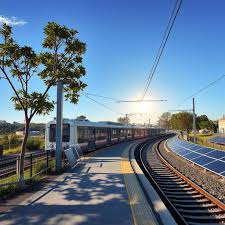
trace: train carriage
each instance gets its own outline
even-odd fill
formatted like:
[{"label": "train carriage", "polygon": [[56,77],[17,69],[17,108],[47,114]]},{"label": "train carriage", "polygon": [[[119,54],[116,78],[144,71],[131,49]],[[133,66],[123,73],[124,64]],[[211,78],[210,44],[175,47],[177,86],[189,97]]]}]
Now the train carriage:
[{"label": "train carriage", "polygon": [[[62,140],[62,145],[64,149],[74,144],[79,144],[84,153],[101,147],[126,141],[150,136],[154,136],[164,132],[164,129],[152,128],[147,128],[139,126],[131,125],[124,125],[119,123],[109,122],[92,122],[85,120],[79,120],[63,119]],[[45,145],[46,149],[55,149],[56,141],[56,121],[54,120],[47,123],[46,126]]]}]

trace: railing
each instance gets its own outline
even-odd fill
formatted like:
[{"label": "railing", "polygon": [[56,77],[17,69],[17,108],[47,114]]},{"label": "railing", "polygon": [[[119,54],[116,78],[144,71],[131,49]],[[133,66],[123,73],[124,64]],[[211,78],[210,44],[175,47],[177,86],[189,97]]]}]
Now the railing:
[{"label": "railing", "polygon": [[[50,169],[54,167],[54,151],[44,151],[46,152],[27,154],[25,157],[24,171],[25,181],[29,183],[31,183],[39,176],[47,175],[50,171]],[[5,159],[4,158],[0,160],[0,189],[7,186],[11,185],[18,184],[18,180],[19,176],[18,174],[19,170],[18,171],[20,159],[19,157],[9,157]]]},{"label": "railing", "polygon": [[[212,143],[210,142],[206,139],[201,139],[197,137],[196,138],[196,143],[200,145],[207,146],[205,147],[210,147],[222,150],[225,150],[225,146],[221,144]],[[189,141],[194,142],[194,138],[195,137],[191,136],[189,137]]]}]

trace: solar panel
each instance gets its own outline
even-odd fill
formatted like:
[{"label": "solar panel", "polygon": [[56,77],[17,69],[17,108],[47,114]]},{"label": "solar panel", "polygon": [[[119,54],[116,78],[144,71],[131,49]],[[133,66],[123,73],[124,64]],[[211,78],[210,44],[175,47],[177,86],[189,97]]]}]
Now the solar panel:
[{"label": "solar panel", "polygon": [[204,154],[206,154],[212,151],[214,149],[206,148],[200,148],[202,149],[197,149],[196,152]]},{"label": "solar panel", "polygon": [[220,173],[225,171],[225,162],[217,160],[218,161],[215,161],[209,164],[205,165],[206,168],[211,170],[217,173]]},{"label": "solar panel", "polygon": [[200,157],[192,160],[192,161],[202,166],[208,163],[215,161],[215,159],[207,157],[208,156],[202,156]]},{"label": "solar panel", "polygon": [[225,142],[225,137],[221,136],[217,136],[215,137],[207,140],[212,143],[223,144],[224,146]]},{"label": "solar panel", "polygon": [[199,145],[182,140],[181,140],[176,137],[174,137],[167,141],[167,146],[173,151],[177,154],[186,159],[198,165],[215,173],[219,175],[225,176],[225,151],[223,151],[211,148],[204,147]]},{"label": "solar panel", "polygon": [[184,157],[188,159],[190,160],[201,156],[200,154],[193,152],[189,154]]},{"label": "solar panel", "polygon": [[225,152],[221,151],[214,150],[210,152],[206,155],[208,156],[212,156],[211,157],[219,159],[225,157]]}]

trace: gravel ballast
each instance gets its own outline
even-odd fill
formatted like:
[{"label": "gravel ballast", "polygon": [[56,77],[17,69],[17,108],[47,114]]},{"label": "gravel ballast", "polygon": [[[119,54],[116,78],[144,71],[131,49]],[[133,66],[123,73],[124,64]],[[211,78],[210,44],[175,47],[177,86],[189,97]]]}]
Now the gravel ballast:
[{"label": "gravel ballast", "polygon": [[215,197],[217,198],[225,204],[225,179],[206,170],[196,165],[195,165],[188,161],[177,155],[171,151],[168,152],[164,147],[164,143],[163,141],[160,145],[160,152],[165,159],[175,168],[180,172],[198,185],[202,188],[207,191]]}]

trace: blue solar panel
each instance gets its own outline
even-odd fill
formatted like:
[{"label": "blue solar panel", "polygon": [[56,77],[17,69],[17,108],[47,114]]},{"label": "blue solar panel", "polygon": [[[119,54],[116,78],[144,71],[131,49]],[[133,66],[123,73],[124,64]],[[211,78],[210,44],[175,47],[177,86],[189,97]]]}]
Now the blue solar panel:
[{"label": "blue solar panel", "polygon": [[206,154],[212,151],[214,149],[206,148],[200,148],[202,149],[198,149],[195,151],[202,154]]},{"label": "blue solar panel", "polygon": [[181,140],[176,137],[171,139],[167,142],[167,146],[173,151],[177,154],[184,158],[189,160],[196,164],[214,172],[221,175],[225,176],[225,151],[215,150],[217,149],[209,148],[205,147],[185,141]]},{"label": "blue solar panel", "polygon": [[185,159],[186,158],[190,160],[195,158],[201,156],[200,154],[193,152],[187,155],[185,155]]},{"label": "blue solar panel", "polygon": [[224,146],[225,142],[225,137],[221,136],[217,136],[208,140],[209,142],[214,143],[223,144]]},{"label": "blue solar panel", "polygon": [[192,160],[192,161],[202,166],[208,163],[215,161],[215,159],[207,157],[208,156],[202,156],[200,157]]},{"label": "blue solar panel", "polygon": [[182,150],[177,153],[182,156],[183,156],[191,152],[188,150]]},{"label": "blue solar panel", "polygon": [[220,173],[225,171],[225,162],[217,160],[218,161],[215,161],[205,166],[206,168],[211,170],[217,173]]},{"label": "blue solar panel", "polygon": [[207,154],[207,156],[211,156],[211,157],[219,159],[225,157],[225,151],[213,150],[213,151]]},{"label": "blue solar panel", "polygon": [[202,147],[198,145],[194,145],[189,147],[188,148],[194,151],[201,148]]}]

